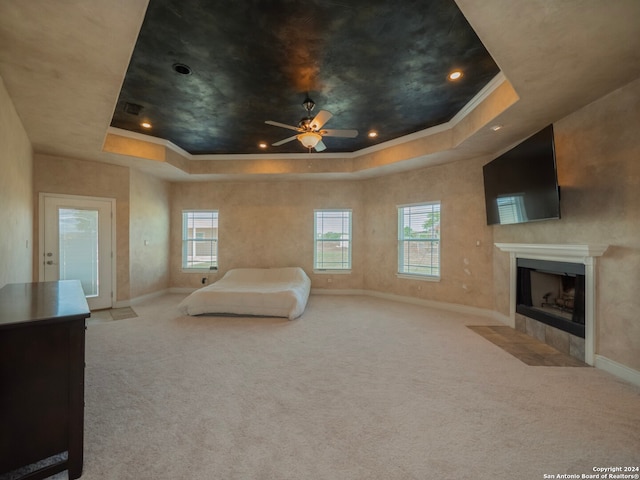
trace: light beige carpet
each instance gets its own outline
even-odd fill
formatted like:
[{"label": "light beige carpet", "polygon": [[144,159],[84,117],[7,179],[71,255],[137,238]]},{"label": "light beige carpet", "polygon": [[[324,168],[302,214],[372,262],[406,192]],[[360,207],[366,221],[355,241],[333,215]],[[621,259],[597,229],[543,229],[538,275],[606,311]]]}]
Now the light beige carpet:
[{"label": "light beige carpet", "polygon": [[530,367],[465,326],[488,323],[485,319],[367,297],[312,296],[301,319],[180,316],[175,307],[183,295],[169,295],[135,307],[139,317],[88,326],[86,356],[85,480],[139,479],[342,479],[543,479],[545,474],[590,474],[596,466],[640,465],[640,389],[594,368]]}]

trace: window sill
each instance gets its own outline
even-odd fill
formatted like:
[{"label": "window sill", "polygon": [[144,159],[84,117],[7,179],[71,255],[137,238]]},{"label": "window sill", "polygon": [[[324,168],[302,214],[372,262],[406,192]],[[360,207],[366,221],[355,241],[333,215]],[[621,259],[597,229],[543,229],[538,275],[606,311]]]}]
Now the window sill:
[{"label": "window sill", "polygon": [[405,274],[397,273],[396,276],[398,278],[413,280],[425,281],[430,282],[440,282],[441,277],[439,276],[416,275],[414,274]]},{"label": "window sill", "polygon": [[199,274],[208,273],[216,273],[218,272],[218,268],[192,268],[188,269],[182,268],[181,271],[183,273],[195,273]]},{"label": "window sill", "polygon": [[315,274],[333,274],[331,275],[338,274],[351,274],[351,270],[349,269],[342,270],[328,269],[314,269],[313,272]]}]

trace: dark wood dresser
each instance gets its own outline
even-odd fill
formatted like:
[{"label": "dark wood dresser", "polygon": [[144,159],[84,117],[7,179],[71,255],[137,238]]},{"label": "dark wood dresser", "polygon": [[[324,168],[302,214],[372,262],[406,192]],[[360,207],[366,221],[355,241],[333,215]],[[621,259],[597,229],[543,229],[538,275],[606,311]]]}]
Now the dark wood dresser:
[{"label": "dark wood dresser", "polygon": [[83,464],[84,379],[85,355],[85,321],[90,313],[80,282],[75,280],[53,282],[9,284],[0,289],[0,479],[10,472],[23,475],[30,480],[41,479],[68,469],[69,479],[81,477]]}]

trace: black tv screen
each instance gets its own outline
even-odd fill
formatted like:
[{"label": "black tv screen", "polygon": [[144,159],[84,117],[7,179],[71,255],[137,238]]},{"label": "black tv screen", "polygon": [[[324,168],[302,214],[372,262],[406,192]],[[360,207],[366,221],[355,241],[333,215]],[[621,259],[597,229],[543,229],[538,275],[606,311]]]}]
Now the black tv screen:
[{"label": "black tv screen", "polygon": [[487,220],[487,225],[522,223],[541,220],[560,218],[560,194],[557,179],[553,126],[550,125],[487,164],[483,166],[484,185]]}]

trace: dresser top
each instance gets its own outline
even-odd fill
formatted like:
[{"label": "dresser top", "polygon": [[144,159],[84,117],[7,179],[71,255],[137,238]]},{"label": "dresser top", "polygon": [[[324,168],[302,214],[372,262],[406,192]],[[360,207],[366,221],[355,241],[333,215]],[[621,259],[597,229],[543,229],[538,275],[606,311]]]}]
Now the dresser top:
[{"label": "dresser top", "polygon": [[90,313],[81,284],[79,280],[61,280],[63,281],[28,283],[22,283],[8,284],[0,289],[0,329],[18,324],[32,322],[41,322],[46,323],[74,319],[88,318]]}]

